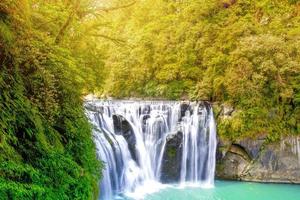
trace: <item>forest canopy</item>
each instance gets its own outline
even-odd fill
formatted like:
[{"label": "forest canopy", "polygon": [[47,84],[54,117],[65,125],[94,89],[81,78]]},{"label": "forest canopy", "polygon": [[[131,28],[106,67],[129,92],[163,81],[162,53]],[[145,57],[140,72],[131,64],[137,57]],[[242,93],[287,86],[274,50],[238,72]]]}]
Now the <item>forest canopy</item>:
[{"label": "forest canopy", "polygon": [[[192,100],[207,100],[216,104],[221,104],[233,107],[236,111],[231,119],[219,120],[219,135],[234,139],[239,137],[267,135],[271,141],[279,139],[281,135],[300,133],[300,113],[299,109],[300,101],[300,0],[263,0],[259,1],[247,0],[184,0],[176,1],[168,0],[137,1],[134,5],[119,12],[110,13],[108,18],[112,23],[112,27],[103,29],[103,34],[109,34],[123,42],[116,43],[108,42],[107,58],[105,60],[105,65],[107,76],[102,92],[103,96],[124,97],[143,97]],[[217,115],[220,108],[215,106]]]},{"label": "forest canopy", "polygon": [[[94,199],[98,198],[99,179],[101,175],[101,164],[96,157],[95,145],[92,140],[92,129],[84,112],[82,97],[85,92],[95,87],[97,83],[94,79],[99,78],[98,72],[102,71],[103,62],[98,55],[103,55],[94,46],[91,38],[81,41],[82,36],[77,29],[83,30],[82,24],[77,13],[87,8],[83,1],[53,1],[1,0],[0,5],[0,132],[0,199],[24,200],[41,199],[65,199]],[[74,30],[77,34],[69,34]],[[79,43],[85,47],[78,47]]]}]

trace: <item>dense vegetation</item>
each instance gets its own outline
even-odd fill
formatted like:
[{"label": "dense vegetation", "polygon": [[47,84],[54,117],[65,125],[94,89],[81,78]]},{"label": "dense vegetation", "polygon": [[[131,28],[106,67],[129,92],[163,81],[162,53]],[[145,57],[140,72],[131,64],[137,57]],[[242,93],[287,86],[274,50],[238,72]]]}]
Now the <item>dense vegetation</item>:
[{"label": "dense vegetation", "polygon": [[108,44],[110,48],[105,66],[111,70],[104,88],[106,96],[125,97],[129,96],[165,98],[172,99],[183,99],[206,100],[231,106],[236,110],[231,118],[219,120],[219,135],[234,139],[246,136],[254,136],[268,134],[269,140],[276,140],[283,134],[293,134],[300,133],[300,8],[300,0],[263,0],[259,1],[247,0],[183,0],[177,1],[165,0],[137,1],[133,6],[110,15],[113,24],[112,28],[103,29],[103,33],[110,33],[119,37],[119,44]]},{"label": "dense vegetation", "polygon": [[[97,68],[101,70],[102,62],[91,57],[101,52],[92,53],[94,47],[76,48],[75,43],[80,41],[79,39],[65,37],[67,30],[74,29],[81,25],[77,18],[73,17],[74,7],[80,1],[50,1],[0,0],[0,125],[0,199],[26,200],[43,199],[53,200],[66,199],[96,199],[98,194],[98,183],[100,176],[100,164],[96,157],[95,147],[92,139],[91,128],[85,116],[82,104],[82,94],[86,91],[91,91],[92,84],[85,84],[96,76]],[[80,43],[88,46],[90,41],[86,40]],[[91,71],[90,66],[94,67],[95,72]],[[84,64],[88,62],[92,62],[89,66]],[[89,59],[83,52],[88,53]]]},{"label": "dense vegetation", "polygon": [[[143,97],[174,99],[209,100],[217,105],[223,104],[234,107],[235,113],[228,119],[219,118],[219,134],[230,139],[267,134],[271,141],[278,139],[282,134],[296,134],[300,132],[300,0],[140,0],[134,1],[110,0],[0,0],[0,177],[0,199],[92,199],[96,197],[101,165],[97,162],[91,131],[82,107],[82,98],[84,94],[95,93],[102,97]],[[216,114],[220,107],[216,105]]]}]

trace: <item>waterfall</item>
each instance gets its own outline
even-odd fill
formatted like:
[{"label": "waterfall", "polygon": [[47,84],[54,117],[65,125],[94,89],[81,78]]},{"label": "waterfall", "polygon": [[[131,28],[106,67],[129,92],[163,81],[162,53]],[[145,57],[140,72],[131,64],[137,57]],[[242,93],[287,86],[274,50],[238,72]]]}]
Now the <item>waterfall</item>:
[{"label": "waterfall", "polygon": [[206,105],[194,105],[192,108],[192,114],[188,110],[182,120],[183,144],[183,154],[181,166],[182,166],[180,174],[181,176],[181,183],[189,182],[206,184],[208,186],[213,186],[213,181],[215,166],[216,137],[216,130],[213,115],[212,109],[204,106]]},{"label": "waterfall", "polygon": [[113,195],[120,194],[133,193],[138,187],[152,182],[152,186],[157,185],[161,182],[161,171],[163,158],[166,151],[167,136],[182,133],[181,153],[180,158],[181,169],[177,172],[180,178],[180,186],[189,183],[206,186],[213,186],[215,169],[216,133],[216,127],[211,106],[207,103],[164,101],[116,101],[93,100],[85,103],[86,113],[94,128],[94,138],[99,159],[105,164],[100,189],[101,199],[106,200],[113,199]]}]

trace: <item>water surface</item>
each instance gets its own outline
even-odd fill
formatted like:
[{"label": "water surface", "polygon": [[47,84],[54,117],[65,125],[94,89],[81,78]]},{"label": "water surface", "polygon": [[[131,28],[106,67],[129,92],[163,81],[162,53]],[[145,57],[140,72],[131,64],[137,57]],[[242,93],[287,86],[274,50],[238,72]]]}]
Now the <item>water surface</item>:
[{"label": "water surface", "polygon": [[[149,194],[140,199],[149,200],[300,200],[300,185],[282,184],[268,184],[258,183],[244,182],[222,181],[215,181],[215,188],[211,188],[189,187],[181,188],[175,185],[164,188],[155,193]],[[122,200],[133,200],[134,198],[123,197],[119,197],[115,199]]]}]

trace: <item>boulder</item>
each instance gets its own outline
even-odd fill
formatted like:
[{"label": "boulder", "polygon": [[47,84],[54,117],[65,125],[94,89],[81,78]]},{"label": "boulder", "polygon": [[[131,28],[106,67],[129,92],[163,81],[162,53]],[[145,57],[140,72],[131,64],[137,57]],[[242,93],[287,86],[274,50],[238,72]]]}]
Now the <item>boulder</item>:
[{"label": "boulder", "polygon": [[133,160],[137,161],[136,150],[136,139],[132,128],[129,122],[123,117],[119,115],[113,115],[113,119],[114,129],[115,133],[118,134],[123,135],[128,144],[128,148],[133,159]]},{"label": "boulder", "polygon": [[178,132],[174,134],[170,134],[167,138],[165,149],[165,150],[162,161],[161,178],[161,182],[166,183],[171,183],[178,182],[180,179],[181,162],[182,152],[182,142],[183,136],[182,132]]},{"label": "boulder", "polygon": [[235,179],[239,180],[244,171],[251,161],[251,157],[249,155],[242,146],[235,144],[231,144],[224,157],[220,160],[218,160],[216,174],[217,172],[217,177],[224,179]]}]

